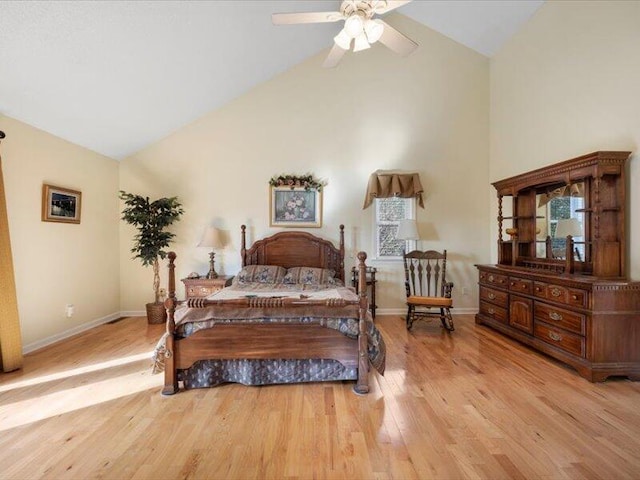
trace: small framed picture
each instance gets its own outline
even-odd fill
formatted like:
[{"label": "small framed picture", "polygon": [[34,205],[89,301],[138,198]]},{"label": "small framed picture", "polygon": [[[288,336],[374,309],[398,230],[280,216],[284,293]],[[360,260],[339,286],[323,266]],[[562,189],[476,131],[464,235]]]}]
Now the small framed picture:
[{"label": "small framed picture", "polygon": [[68,189],[47,184],[43,184],[42,199],[42,221],[69,223],[74,223],[79,224],[81,217],[81,192],[79,191]]},{"label": "small framed picture", "polygon": [[271,186],[270,219],[270,226],[289,227],[311,227],[313,228],[322,226],[322,190],[299,188],[297,187],[293,188],[286,186]]}]

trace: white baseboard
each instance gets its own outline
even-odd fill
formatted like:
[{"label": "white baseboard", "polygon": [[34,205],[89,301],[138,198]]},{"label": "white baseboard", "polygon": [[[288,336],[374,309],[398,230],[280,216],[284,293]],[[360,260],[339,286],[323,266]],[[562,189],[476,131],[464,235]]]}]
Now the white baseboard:
[{"label": "white baseboard", "polygon": [[121,311],[119,315],[121,316],[119,317],[146,317],[147,315],[146,311]]},{"label": "white baseboard", "polygon": [[77,326],[65,331],[35,342],[23,346],[23,354],[30,353],[80,333],[117,319],[122,316],[120,312],[117,312],[106,316],[81,325]]}]

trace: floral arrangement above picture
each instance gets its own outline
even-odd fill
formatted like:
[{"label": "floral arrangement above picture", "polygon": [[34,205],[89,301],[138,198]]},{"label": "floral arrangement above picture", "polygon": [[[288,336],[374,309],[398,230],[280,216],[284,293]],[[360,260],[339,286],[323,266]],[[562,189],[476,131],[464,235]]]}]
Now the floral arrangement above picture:
[{"label": "floral arrangement above picture", "polygon": [[299,176],[293,175],[281,175],[272,177],[269,182],[270,186],[275,187],[287,187],[292,189],[297,188],[302,188],[305,190],[311,190],[322,191],[324,183],[313,178],[313,175],[309,174],[310,175],[303,175]]}]

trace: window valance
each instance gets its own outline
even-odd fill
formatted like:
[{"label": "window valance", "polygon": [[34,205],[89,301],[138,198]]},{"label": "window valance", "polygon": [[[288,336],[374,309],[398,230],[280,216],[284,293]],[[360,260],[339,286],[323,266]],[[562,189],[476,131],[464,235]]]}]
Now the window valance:
[{"label": "window valance", "polygon": [[541,195],[539,199],[538,208],[543,206],[550,202],[553,198],[564,197],[584,197],[584,183],[580,182],[563,186],[547,192]]},{"label": "window valance", "polygon": [[419,174],[415,172],[408,172],[396,170],[377,170],[370,176],[364,201],[363,210],[372,204],[374,198],[387,198],[394,197],[409,198],[416,197],[420,207],[424,208],[423,194],[424,190],[421,184]]}]

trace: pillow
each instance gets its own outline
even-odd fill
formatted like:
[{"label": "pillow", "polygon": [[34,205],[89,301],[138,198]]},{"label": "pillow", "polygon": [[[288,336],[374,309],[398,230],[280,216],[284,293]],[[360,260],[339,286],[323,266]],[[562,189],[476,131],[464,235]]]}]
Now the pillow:
[{"label": "pillow", "polygon": [[244,267],[238,274],[236,278],[239,283],[282,283],[285,275],[287,271],[284,267],[272,265],[250,265]]},{"label": "pillow", "polygon": [[335,274],[334,270],[310,267],[294,267],[288,269],[286,275],[285,275],[282,283],[293,284],[317,285],[322,284],[336,284]]}]

